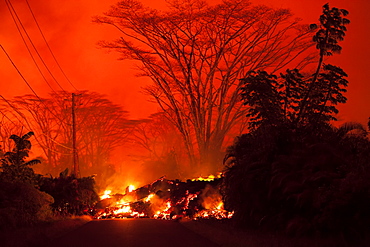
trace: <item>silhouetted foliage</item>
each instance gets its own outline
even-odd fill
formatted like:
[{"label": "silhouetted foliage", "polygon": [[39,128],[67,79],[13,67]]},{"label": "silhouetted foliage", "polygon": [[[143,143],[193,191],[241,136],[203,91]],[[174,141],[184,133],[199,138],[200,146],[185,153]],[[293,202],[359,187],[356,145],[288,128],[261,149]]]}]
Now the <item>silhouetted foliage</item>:
[{"label": "silhouetted foliage", "polygon": [[168,11],[159,11],[146,7],[138,1],[124,0],[111,7],[105,14],[94,19],[96,23],[108,24],[118,29],[121,36],[112,42],[99,42],[102,47],[115,50],[120,54],[120,58],[138,61],[140,65],[140,75],[151,77],[153,84],[146,87],[146,91],[159,106],[167,118],[178,130],[182,137],[190,167],[196,172],[216,172],[223,155],[222,150],[226,138],[232,129],[237,129],[244,125],[245,109],[240,102],[238,92],[241,84],[238,80],[250,70],[267,69],[274,71],[280,70],[297,58],[300,67],[312,62],[312,56],[307,56],[309,49],[315,44],[308,40],[312,31],[307,25],[301,25],[287,9],[275,9],[260,5],[253,6],[248,0],[229,0],[213,5],[208,5],[206,1],[194,0],[168,1]]},{"label": "silhouetted foliage", "polygon": [[34,135],[32,131],[20,137],[14,134],[9,137],[14,141],[14,147],[12,151],[5,152],[1,161],[0,184],[0,228],[4,227],[11,228],[27,226],[51,219],[57,215],[73,215],[87,214],[89,209],[96,203],[99,198],[95,191],[95,182],[93,177],[83,177],[78,179],[73,176],[68,176],[68,169],[60,173],[59,178],[46,177],[36,174],[30,166],[41,162],[35,159],[27,161],[31,147],[30,137]]},{"label": "silhouetted foliage", "polygon": [[339,128],[328,127],[319,132],[300,128],[292,130],[286,127],[261,128],[251,133],[240,136],[229,150],[229,165],[224,176],[224,196],[226,209],[235,211],[235,218],[241,225],[257,227],[264,229],[274,230],[296,235],[316,234],[323,236],[328,234],[339,233],[349,236],[357,237],[370,226],[369,214],[367,209],[370,205],[370,186],[368,182],[370,178],[370,142],[364,134],[364,128],[358,124],[347,124]]},{"label": "silhouetted foliage", "polygon": [[28,183],[20,181],[12,181],[14,182],[0,180],[0,229],[8,229],[32,225],[41,222],[46,221],[53,218],[53,214],[51,210],[50,204],[52,204],[54,200],[49,194],[42,192],[37,189],[32,185]]},{"label": "silhouetted foliage", "polygon": [[305,110],[311,106],[305,102],[311,102],[310,97],[316,97],[314,90],[319,77],[323,62],[325,56],[330,56],[336,53],[340,53],[342,49],[338,42],[343,40],[345,35],[346,27],[350,22],[349,20],[345,18],[349,13],[347,10],[335,8],[335,7],[330,9],[329,4],[325,4],[323,7],[323,13],[319,19],[320,22],[319,29],[313,37],[313,41],[316,43],[316,47],[319,51],[319,59],[316,71],[312,78],[310,86],[303,99],[303,102],[300,107],[297,121],[300,121],[300,118],[305,115]]},{"label": "silhouetted foliage", "polygon": [[32,184],[36,184],[38,176],[34,172],[30,166],[41,163],[37,158],[26,162],[26,158],[29,157],[29,153],[31,148],[31,143],[28,139],[35,134],[32,131],[20,137],[16,135],[11,135],[9,139],[13,140],[15,145],[12,151],[5,152],[4,157],[0,160],[1,164],[1,168],[0,179],[8,181],[21,181],[26,182]]},{"label": "silhouetted foliage", "polygon": [[[281,73],[279,78],[273,74],[269,74],[264,71],[250,72],[248,76],[241,80],[244,85],[241,89],[241,95],[245,105],[249,106],[246,117],[250,117],[249,125],[251,129],[255,129],[263,125],[275,126],[280,125],[288,125],[292,127],[306,126],[317,127],[332,120],[336,120],[334,115],[338,113],[336,105],[340,103],[345,103],[347,99],[343,94],[349,82],[344,78],[348,75],[340,68],[329,64],[323,66],[323,71],[319,76],[311,92],[311,96],[304,102],[305,96],[312,86],[311,78],[304,78],[297,69],[291,70],[287,70],[285,74]],[[300,110],[305,104],[305,111],[303,115]]]},{"label": "silhouetted foliage", "polygon": [[78,178],[72,175],[68,175],[68,169],[66,169],[57,177],[53,178],[52,176],[48,177],[43,177],[40,182],[40,190],[45,192],[49,194],[54,197],[54,202],[52,205],[54,212],[60,215],[76,215],[89,214],[90,210],[99,199],[99,198],[95,190],[95,185],[94,176]]},{"label": "silhouetted foliage", "polygon": [[336,104],[345,103],[346,99],[343,94],[348,83],[345,72],[339,67],[327,64],[322,66],[322,57],[341,51],[338,42],[344,37],[345,25],[350,22],[341,16],[347,16],[348,11],[331,8],[326,4],[323,8],[323,14],[320,18],[321,28],[316,34],[314,39],[320,52],[317,72],[311,77],[303,77],[296,68],[278,76],[262,71],[253,71],[243,80],[242,97],[245,104],[249,106],[248,115],[251,121],[249,133],[239,136],[228,150],[228,155],[224,158],[227,166],[224,176],[223,191],[226,209],[235,211],[235,219],[241,225],[277,231],[293,235],[314,235],[323,236],[338,234],[345,237],[349,242],[359,238],[370,229],[370,182],[370,144],[365,127],[357,123],[349,123],[334,128],[330,123],[338,112]]},{"label": "silhouetted foliage", "polygon": [[30,137],[34,135],[32,131],[20,137],[16,135],[11,135],[10,138],[14,143],[14,147],[12,151],[5,152],[1,160],[0,185],[0,228],[7,227],[8,229],[18,227],[27,226],[47,220],[53,216],[51,211],[50,204],[53,203],[53,198],[49,195],[38,190],[38,182],[41,176],[34,173],[33,169],[30,166],[41,163],[36,159],[27,161],[31,147]]}]

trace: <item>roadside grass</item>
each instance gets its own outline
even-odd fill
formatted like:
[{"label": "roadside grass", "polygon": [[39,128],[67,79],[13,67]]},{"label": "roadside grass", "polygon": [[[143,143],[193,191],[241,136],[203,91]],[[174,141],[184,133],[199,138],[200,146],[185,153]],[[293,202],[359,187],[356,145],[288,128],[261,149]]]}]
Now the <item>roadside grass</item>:
[{"label": "roadside grass", "polygon": [[217,220],[199,220],[195,221],[189,220],[184,220],[180,223],[189,229],[218,244],[223,247],[370,247],[370,236],[366,236],[363,240],[356,239],[349,242],[344,237],[340,236],[325,238],[292,237],[290,237],[275,233],[269,233],[248,229],[241,229],[234,227],[230,220],[225,220],[221,221]]},{"label": "roadside grass", "polygon": [[11,229],[0,232],[0,236],[1,242],[0,246],[5,247],[38,247],[42,246],[46,244],[51,240],[59,237],[67,232],[71,231],[92,220],[91,216],[77,216],[75,217],[61,218],[29,227],[17,229]]}]

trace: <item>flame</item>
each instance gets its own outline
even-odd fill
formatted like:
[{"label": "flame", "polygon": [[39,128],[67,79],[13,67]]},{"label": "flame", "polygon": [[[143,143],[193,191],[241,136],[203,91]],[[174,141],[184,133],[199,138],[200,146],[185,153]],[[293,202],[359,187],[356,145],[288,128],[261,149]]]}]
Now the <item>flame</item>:
[{"label": "flame", "polygon": [[131,213],[131,208],[129,204],[127,203],[128,204],[123,204],[120,208],[114,211],[114,214],[120,214],[127,213]]},{"label": "flame", "polygon": [[[124,195],[120,194],[112,194],[112,190],[106,190],[100,198],[102,199],[111,198],[110,201],[106,201],[102,205],[106,208],[100,208],[95,218],[99,219],[106,218],[148,217],[159,219],[176,219],[185,217],[190,219],[209,218],[221,219],[226,218],[231,218],[234,212],[229,212],[225,210],[221,195],[215,184],[203,184],[188,182],[175,181],[167,180],[164,176],[150,184],[135,190],[135,186],[131,185],[124,187],[126,192]],[[190,181],[204,181],[209,182],[221,177],[221,172],[217,175],[211,175],[207,177],[200,177]],[[183,189],[189,188],[187,191]],[[192,192],[188,192],[190,188]]]},{"label": "flame", "polygon": [[214,181],[216,179],[221,178],[222,174],[221,172],[216,175],[210,175],[207,177],[203,177],[201,176],[197,178],[192,179],[191,181],[208,181],[206,182]]},{"label": "flame", "polygon": [[105,190],[103,195],[100,196],[100,199],[103,200],[111,197],[110,194],[111,194],[111,190]]},{"label": "flame", "polygon": [[151,194],[150,194],[143,200],[146,202],[150,202],[150,201],[154,196],[156,194],[153,193]]},{"label": "flame", "polygon": [[153,218],[158,219],[170,219],[171,211],[172,206],[170,201],[166,201],[162,207],[162,209],[156,212],[153,216]]},{"label": "flame", "polygon": [[128,192],[131,192],[135,190],[135,186],[133,185],[129,185],[128,188]]}]

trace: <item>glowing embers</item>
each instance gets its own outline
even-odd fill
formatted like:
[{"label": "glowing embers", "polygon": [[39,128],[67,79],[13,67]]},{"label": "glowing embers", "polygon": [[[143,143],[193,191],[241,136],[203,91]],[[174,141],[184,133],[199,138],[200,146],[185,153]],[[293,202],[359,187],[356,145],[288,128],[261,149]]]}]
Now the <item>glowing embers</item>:
[{"label": "glowing embers", "polygon": [[163,177],[157,180],[152,183],[136,189],[127,187],[124,195],[120,194],[111,194],[106,191],[101,197],[102,199],[97,206],[96,211],[96,218],[100,219],[105,218],[118,218],[141,217],[147,217],[157,219],[175,219],[186,218],[190,219],[209,218],[221,219],[232,217],[232,213],[226,211],[223,207],[222,197],[219,192],[219,183],[220,179],[213,175],[213,180],[209,181],[204,179],[200,180],[189,180],[185,183],[178,180],[168,180]]},{"label": "glowing embers", "polygon": [[105,190],[103,195],[100,196],[100,199],[103,200],[109,198],[110,198],[111,190]]},{"label": "glowing embers", "polygon": [[134,191],[135,190],[135,186],[133,185],[129,185],[127,188],[127,190],[129,193]]},{"label": "glowing embers", "polygon": [[210,175],[207,177],[201,177],[203,176],[193,179],[191,180],[193,181],[209,181],[207,182],[214,181],[216,179],[220,179],[222,177],[222,173],[221,172],[216,175]]},{"label": "glowing embers", "polygon": [[170,219],[172,218],[171,214],[172,212],[171,208],[172,208],[171,202],[169,201],[168,201],[163,204],[161,209],[155,212],[155,215],[154,213],[153,218],[158,219]]},{"label": "glowing embers", "polygon": [[224,211],[224,206],[222,201],[220,201],[216,207],[212,207],[207,209],[202,210],[196,213],[193,218],[195,220],[202,218],[203,219],[207,219],[211,218],[216,219],[229,219],[233,217],[234,212],[229,212],[225,210]]}]

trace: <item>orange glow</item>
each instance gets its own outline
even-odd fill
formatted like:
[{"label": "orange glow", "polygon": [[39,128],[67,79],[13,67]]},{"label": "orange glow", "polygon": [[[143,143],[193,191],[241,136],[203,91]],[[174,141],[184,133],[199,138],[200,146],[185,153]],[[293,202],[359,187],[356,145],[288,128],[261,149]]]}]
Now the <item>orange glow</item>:
[{"label": "orange glow", "polygon": [[103,200],[109,198],[110,198],[111,190],[105,190],[103,195],[100,196],[100,199]]},{"label": "orange glow", "polygon": [[130,192],[134,191],[135,190],[135,186],[131,185],[129,185],[128,190]]},{"label": "orange glow", "polygon": [[[78,90],[87,90],[103,94],[114,103],[121,106],[129,112],[129,119],[135,120],[145,118],[159,110],[158,105],[149,101],[148,96],[142,92],[142,88],[151,84],[150,79],[145,77],[136,77],[135,62],[117,60],[119,54],[96,48],[99,40],[113,40],[120,37],[120,33],[114,29],[107,26],[92,23],[92,16],[101,15],[120,0],[94,1],[74,1],[70,0],[58,1],[28,0],[46,39],[54,54],[69,79]],[[367,17],[370,6],[370,1],[359,1],[337,0],[329,4],[332,6],[347,9],[350,13],[348,17],[351,22],[348,26],[348,31],[342,44],[343,50],[342,54],[331,57],[326,62],[338,65],[348,73],[350,83],[346,95],[348,99],[347,103],[338,107],[340,111],[338,118],[341,122],[355,121],[366,124],[369,116],[370,102],[367,97],[370,93],[370,86],[368,82],[367,70],[370,66],[370,47],[368,43],[370,24]],[[111,172],[120,175],[110,177],[105,180],[106,184],[100,185],[102,189],[110,188],[99,197],[103,199],[113,199],[113,193],[119,193],[126,194],[126,190],[128,184],[127,192],[132,193],[140,186],[164,174],[168,175],[168,168],[162,170],[158,169],[148,172],[148,168],[144,165],[143,150],[135,147],[131,148],[131,142],[127,141],[127,147],[119,147],[102,170],[107,170],[108,164],[112,164]],[[0,25],[0,39],[3,46],[37,94],[41,97],[47,97],[52,90],[62,90],[51,77],[42,65],[41,69],[53,89],[48,87],[32,60],[21,38],[4,1],[0,1],[0,11],[2,18]],[[13,5],[33,41],[36,48],[63,89],[71,92],[75,90],[69,83],[58,68],[43,39],[24,1],[12,1]],[[302,23],[312,23],[317,22],[321,11],[321,6],[327,2],[319,0],[304,1],[290,0],[251,0],[251,4],[264,4],[277,8],[290,8],[296,17],[302,18]],[[1,95],[9,100],[18,95],[33,94],[0,49],[0,74],[1,81],[0,85]],[[122,207],[120,212],[138,217],[144,217],[143,213],[128,211],[128,203],[137,201],[137,197],[126,195],[123,199],[119,199],[114,206]],[[166,10],[166,0],[140,0],[145,6]],[[224,210],[220,202],[204,201],[208,210]],[[191,181],[211,181],[220,178],[221,174],[195,178]],[[183,200],[184,205],[190,201],[199,199],[200,195],[190,193]],[[154,194],[150,194],[145,199],[141,199],[143,203],[150,203],[156,199]],[[223,0],[205,0],[211,4],[219,3]],[[166,203],[161,209],[156,211],[171,210]],[[35,166],[35,170],[39,173],[45,174],[50,172],[37,171],[39,166]],[[58,176],[60,171],[53,171],[53,176]],[[186,175],[191,178],[200,174]],[[32,53],[36,58],[36,53],[32,49]],[[31,155],[38,156],[36,152]],[[114,187],[107,187],[114,184]]]},{"label": "orange glow", "polygon": [[152,193],[153,194],[151,194],[144,199],[145,202],[150,202],[151,198],[152,198],[156,195]]},{"label": "orange glow", "polygon": [[[214,180],[222,175],[220,174],[216,175],[211,175],[206,178],[195,180],[191,182],[176,182],[162,178],[157,180],[150,184],[136,190],[132,190],[126,189],[127,194],[115,194],[107,189],[101,197],[102,201],[109,198],[109,202],[95,217],[98,219],[110,218],[147,217],[166,220],[182,218],[184,217],[192,219],[207,218],[214,218],[216,219],[231,218],[233,213],[225,210],[221,195],[217,189],[210,185],[210,179]],[[190,193],[189,190],[183,191],[184,186],[194,187],[198,186],[199,191]],[[144,188],[148,188],[152,192],[143,197],[138,194]],[[185,213],[189,210],[194,213],[189,214]]]},{"label": "orange glow", "polygon": [[[120,1],[117,0],[99,1],[92,2],[67,0],[62,3],[47,2],[39,0],[28,0],[46,38],[56,57],[70,79],[79,90],[86,89],[106,94],[114,102],[123,105],[130,113],[132,118],[143,118],[156,111],[156,105],[148,102],[145,95],[140,93],[142,86],[149,83],[148,79],[135,77],[131,62],[117,61],[118,55],[113,53],[108,54],[104,51],[96,48],[96,42],[103,39],[113,39],[119,37],[117,31],[109,28],[91,23],[91,16],[99,15],[108,10],[110,6]],[[367,17],[366,10],[370,8],[370,1],[353,2],[345,0],[336,0],[331,5],[349,10],[351,23],[343,47],[343,53],[335,58],[350,76],[349,99],[341,114],[346,121],[367,121],[368,113],[362,110],[368,109],[370,104],[367,100],[370,90],[370,86],[365,83],[366,79],[364,71],[369,65],[370,48],[367,44],[368,33],[360,30],[369,30],[370,22],[366,21]],[[19,66],[26,78],[30,80],[36,92],[43,96],[50,90],[45,84],[33,63],[23,43],[4,2],[0,2],[0,7],[3,18],[0,27],[5,35],[1,36],[2,44]],[[47,63],[63,87],[67,90],[73,89],[56,68],[55,64],[47,50],[25,3],[21,1],[12,1],[14,7],[17,11],[19,16],[27,26],[30,35]],[[251,0],[255,4],[264,4],[274,7],[291,8],[294,14],[309,23],[316,22],[320,13],[323,2],[318,0],[308,1],[280,0]],[[31,92],[2,53],[0,59],[2,80],[11,83],[13,87],[9,87],[4,82],[0,87],[3,96],[9,98],[18,95],[27,94]],[[166,9],[166,0],[157,1],[141,0],[144,5],[154,8]],[[208,0],[211,4],[222,2]],[[63,39],[57,38],[63,36]]]},{"label": "orange glow", "polygon": [[194,181],[214,181],[216,179],[221,178],[222,174],[221,172],[216,175],[210,175],[207,177],[199,177],[191,180]]}]

